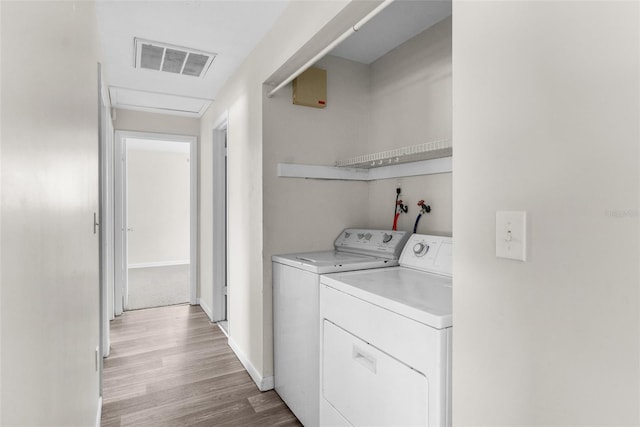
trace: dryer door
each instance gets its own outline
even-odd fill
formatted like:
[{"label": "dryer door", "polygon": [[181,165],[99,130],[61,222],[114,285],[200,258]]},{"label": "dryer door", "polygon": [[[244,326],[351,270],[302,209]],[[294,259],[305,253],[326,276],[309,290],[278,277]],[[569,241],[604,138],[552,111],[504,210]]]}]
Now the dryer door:
[{"label": "dryer door", "polygon": [[323,368],[322,373],[323,397],[354,426],[389,426],[393,425],[412,426],[428,426],[428,381],[424,375],[356,337],[326,319],[323,323]]}]

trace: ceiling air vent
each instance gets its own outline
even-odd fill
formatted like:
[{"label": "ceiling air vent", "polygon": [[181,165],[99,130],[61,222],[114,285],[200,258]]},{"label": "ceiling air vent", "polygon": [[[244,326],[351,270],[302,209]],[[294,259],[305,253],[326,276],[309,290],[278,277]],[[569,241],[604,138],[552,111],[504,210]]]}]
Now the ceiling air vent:
[{"label": "ceiling air vent", "polygon": [[135,38],[135,67],[167,72],[177,74],[199,77],[204,77],[216,55],[216,54],[172,45]]}]

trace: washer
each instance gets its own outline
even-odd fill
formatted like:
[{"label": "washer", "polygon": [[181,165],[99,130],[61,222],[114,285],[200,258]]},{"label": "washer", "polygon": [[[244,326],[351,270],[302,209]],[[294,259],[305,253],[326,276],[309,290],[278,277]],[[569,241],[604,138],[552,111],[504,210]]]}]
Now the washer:
[{"label": "washer", "polygon": [[320,274],[397,266],[399,255],[409,236],[407,232],[363,229],[345,229],[336,239],[334,243],[335,250],[319,252],[312,252],[273,256],[274,378],[275,390],[300,421],[307,427],[316,427],[319,423],[319,291]]},{"label": "washer", "polygon": [[321,330],[320,424],[328,426],[415,426],[451,426],[451,386],[452,284],[451,272],[452,252],[452,238],[414,234],[409,239],[400,258],[400,266],[386,269],[329,274],[321,277],[320,302]]}]

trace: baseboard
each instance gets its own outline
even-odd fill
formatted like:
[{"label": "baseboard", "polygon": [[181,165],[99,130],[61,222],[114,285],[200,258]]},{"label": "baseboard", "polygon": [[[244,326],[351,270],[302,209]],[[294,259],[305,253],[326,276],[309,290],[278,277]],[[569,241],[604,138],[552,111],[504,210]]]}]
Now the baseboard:
[{"label": "baseboard", "polygon": [[274,376],[270,376],[270,377],[263,378],[260,389],[262,391],[266,391],[274,389]]},{"label": "baseboard", "polygon": [[98,400],[98,404],[97,411],[95,427],[101,427],[101,420],[102,404],[103,400],[101,395]]},{"label": "baseboard", "polygon": [[163,261],[157,262],[137,263],[133,264],[129,264],[128,267],[130,269],[144,268],[159,267],[171,266],[180,265],[186,265],[190,264],[190,259],[185,260]]},{"label": "baseboard", "polygon": [[262,377],[257,370],[252,364],[244,353],[231,337],[228,338],[228,343],[254,382],[260,391],[266,391],[270,390],[274,388],[274,377],[272,376],[265,378]]},{"label": "baseboard", "polygon": [[[228,332],[221,324],[221,322],[216,322],[216,324],[224,335],[228,338],[229,338],[229,336]],[[227,325],[228,327],[228,324]]]},{"label": "baseboard", "polygon": [[206,313],[210,320],[211,321],[213,322],[213,315],[212,310],[206,303],[202,298],[199,298],[197,299],[198,303],[204,312]]}]

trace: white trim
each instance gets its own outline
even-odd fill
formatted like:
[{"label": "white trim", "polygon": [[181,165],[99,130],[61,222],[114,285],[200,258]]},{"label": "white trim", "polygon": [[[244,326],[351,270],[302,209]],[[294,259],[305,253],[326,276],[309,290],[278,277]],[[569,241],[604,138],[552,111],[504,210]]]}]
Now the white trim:
[{"label": "white trim", "polygon": [[198,167],[199,163],[198,158],[198,142],[197,137],[190,137],[190,212],[190,278],[190,305],[197,305],[198,267],[198,245],[199,241],[198,218],[198,194],[199,190],[198,183]]},{"label": "white trim", "polygon": [[227,113],[217,120],[212,132],[212,144],[213,148],[212,163],[212,212],[213,216],[212,233],[213,246],[212,251],[212,310],[212,321],[226,320],[225,299],[225,293],[227,270],[226,256],[227,252],[225,244],[226,226],[225,222],[226,212],[226,190],[225,185],[226,179],[225,160],[226,154],[225,141],[227,133]]},{"label": "white trim", "polygon": [[369,169],[346,168],[342,168],[330,166],[297,164],[279,163],[277,166],[277,173],[278,177],[287,177],[310,178],[322,179],[343,180],[350,180],[367,181],[369,176]]},{"label": "white trim", "polygon": [[101,417],[103,400],[102,396],[99,396],[98,403],[96,419],[95,427],[99,427],[101,426]]},{"label": "white trim", "polygon": [[[216,324],[222,332],[227,338],[229,338],[229,334],[227,330],[223,327],[221,323],[224,321],[219,321],[221,322],[216,322]],[[228,325],[228,321],[226,321],[227,323],[227,327]]]},{"label": "white trim", "polygon": [[452,156],[440,158],[385,166],[369,169],[336,167],[332,166],[278,163],[277,168],[277,177],[304,178],[320,179],[331,180],[343,180],[370,181],[382,179],[396,178],[452,172]]},{"label": "white trim", "polygon": [[126,237],[125,233],[126,227],[125,209],[126,191],[126,169],[125,165],[126,159],[126,151],[124,146],[124,142],[127,135],[121,131],[116,130],[114,141],[114,252],[114,315],[118,316],[122,314],[124,310],[124,302],[127,277],[127,267],[126,263],[127,255]]},{"label": "white trim", "polygon": [[266,391],[274,389],[274,376],[270,376],[270,377],[263,378],[261,385],[259,388],[262,391]]},{"label": "white trim", "polygon": [[198,298],[198,303],[203,311],[207,314],[208,318],[213,322],[213,317],[212,310],[202,298]]},{"label": "white trim", "polygon": [[[215,100],[212,98],[198,97],[190,96],[186,96],[174,93],[159,91],[155,91],[140,89],[136,89],[128,87],[123,86],[109,85],[109,89],[113,88],[118,89],[141,92],[143,93],[158,94],[168,95],[177,97],[181,97],[199,100],[202,101],[207,101],[211,102]],[[111,103],[114,104],[114,102]]]},{"label": "white trim", "polygon": [[226,111],[215,121],[213,125],[213,129],[222,130],[226,130],[228,126],[228,111]]},{"label": "white trim", "polygon": [[168,266],[183,265],[190,264],[190,259],[185,260],[163,261],[154,262],[150,262],[131,264],[128,265],[128,269],[145,268],[161,267]]},{"label": "white trim", "polygon": [[244,353],[231,337],[229,337],[227,342],[236,355],[241,363],[252,379],[257,386],[260,391],[266,391],[270,390],[274,388],[274,377],[272,376],[264,378],[260,375],[258,371],[252,364]]},{"label": "white trim", "polygon": [[[119,109],[140,111],[189,117],[198,118],[202,117],[213,101],[213,99],[188,96],[178,95],[166,92],[150,91],[110,85],[108,89],[113,109]],[[132,105],[124,103],[118,101],[118,91],[127,91],[132,92],[156,94],[168,97],[186,100],[193,100],[202,102],[201,106],[197,111],[193,109],[189,110],[184,110],[138,105]]]}]

